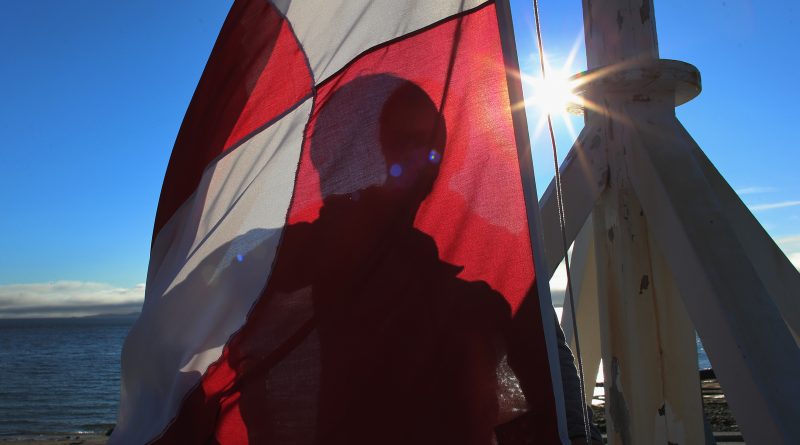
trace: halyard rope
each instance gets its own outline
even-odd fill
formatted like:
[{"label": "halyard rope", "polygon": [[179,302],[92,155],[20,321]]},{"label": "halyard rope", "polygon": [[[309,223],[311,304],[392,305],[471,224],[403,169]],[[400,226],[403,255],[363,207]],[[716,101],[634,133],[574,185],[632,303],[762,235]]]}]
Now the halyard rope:
[{"label": "halyard rope", "polygon": [[[571,274],[568,253],[568,247],[563,199],[563,193],[558,161],[556,144],[550,111],[547,110],[547,121],[551,143],[555,170],[556,194],[559,221],[562,239],[563,251],[567,277],[567,298],[569,302],[578,368],[582,414],[584,422],[585,443],[589,444],[590,438],[590,422],[585,400],[585,378],[578,334],[578,330],[573,295]],[[538,4],[538,0],[533,0],[533,6],[542,80],[546,82],[546,70]]]}]

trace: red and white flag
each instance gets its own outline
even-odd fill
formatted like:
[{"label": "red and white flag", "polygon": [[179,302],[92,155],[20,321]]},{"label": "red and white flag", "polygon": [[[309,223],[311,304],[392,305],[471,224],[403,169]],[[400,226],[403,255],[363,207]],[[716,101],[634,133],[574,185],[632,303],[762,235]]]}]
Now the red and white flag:
[{"label": "red and white flag", "polygon": [[111,443],[330,444],[473,444],[560,443],[556,397],[557,363],[553,363],[552,319],[540,307],[495,2],[480,0],[237,0],[229,13],[181,127],[166,174],[156,218],[143,311],[123,348],[121,407]]}]

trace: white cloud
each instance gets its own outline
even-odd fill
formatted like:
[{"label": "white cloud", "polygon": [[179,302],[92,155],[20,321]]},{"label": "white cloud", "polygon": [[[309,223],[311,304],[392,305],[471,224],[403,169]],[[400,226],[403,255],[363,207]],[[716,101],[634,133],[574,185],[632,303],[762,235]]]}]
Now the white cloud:
[{"label": "white cloud", "polygon": [[789,254],[788,257],[795,267],[800,271],[800,252],[794,252],[796,253]]},{"label": "white cloud", "polygon": [[106,283],[71,281],[57,281],[55,282],[0,285],[0,318],[45,317],[62,317],[94,315],[104,313],[119,314],[139,311],[144,298],[144,283],[130,288],[116,287]]},{"label": "white cloud", "polygon": [[800,199],[795,201],[786,201],[749,206],[750,210],[755,211],[767,210],[781,208],[800,206]]},{"label": "white cloud", "polygon": [[792,236],[788,236],[777,238],[775,240],[780,246],[796,245],[800,246],[800,235],[790,235]]},{"label": "white cloud", "polygon": [[776,242],[796,268],[800,271],[800,235],[791,235],[775,238]]},{"label": "white cloud", "polygon": [[752,187],[745,187],[740,189],[736,189],[735,191],[739,196],[773,192],[777,190],[776,188],[772,187],[766,187],[754,186]]}]

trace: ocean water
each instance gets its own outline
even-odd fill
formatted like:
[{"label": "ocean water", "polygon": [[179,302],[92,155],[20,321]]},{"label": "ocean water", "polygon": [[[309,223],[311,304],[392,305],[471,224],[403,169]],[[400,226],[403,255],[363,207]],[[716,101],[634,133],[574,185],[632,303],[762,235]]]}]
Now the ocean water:
[{"label": "ocean water", "polygon": [[120,353],[123,340],[134,321],[133,316],[107,318],[40,319],[32,320],[0,319],[0,437],[48,434],[104,433],[115,423],[119,396],[119,383]]},{"label": "ocean water", "polygon": [[711,368],[711,364],[709,359],[704,349],[699,336],[696,335],[696,346],[698,353],[698,363],[699,369],[707,369]]},{"label": "ocean water", "polygon": [[[119,395],[119,359],[123,341],[134,320],[133,316],[108,318],[91,318],[16,320],[0,319],[0,440],[14,437],[47,434],[57,435],[87,433],[104,433],[115,424]],[[699,367],[708,368],[710,364],[698,338],[697,342]]]}]

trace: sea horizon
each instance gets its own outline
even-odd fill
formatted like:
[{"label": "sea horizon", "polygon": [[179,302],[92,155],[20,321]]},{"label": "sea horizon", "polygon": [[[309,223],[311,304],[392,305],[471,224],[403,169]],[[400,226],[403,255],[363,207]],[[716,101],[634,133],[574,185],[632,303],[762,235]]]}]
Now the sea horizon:
[{"label": "sea horizon", "polygon": [[116,422],[119,399],[120,353],[123,341],[136,317],[115,316],[105,317],[90,316],[59,318],[0,318],[0,437],[4,440],[45,436],[92,434],[105,434]]},{"label": "sea horizon", "polygon": [[[105,434],[116,422],[119,397],[120,353],[125,336],[139,314],[132,313],[122,314],[102,314],[82,317],[6,318],[0,319],[0,437],[2,441],[72,435]],[[701,370],[711,366],[698,339],[698,366]]]}]

